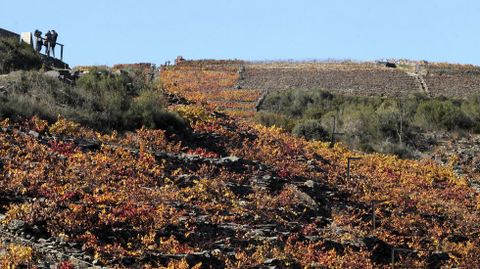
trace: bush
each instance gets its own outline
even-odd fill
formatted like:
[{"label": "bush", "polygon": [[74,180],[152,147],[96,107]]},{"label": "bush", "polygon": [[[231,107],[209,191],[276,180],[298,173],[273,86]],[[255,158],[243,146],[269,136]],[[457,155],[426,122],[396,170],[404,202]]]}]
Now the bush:
[{"label": "bush", "polygon": [[148,128],[155,129],[155,128],[166,129],[171,128],[177,130],[183,129],[187,126],[185,122],[178,114],[166,111],[165,107],[166,105],[164,98],[157,93],[150,91],[144,91],[135,99],[129,112],[129,116],[133,126],[136,123],[136,128],[140,128],[139,123]]},{"label": "bush", "polygon": [[444,100],[435,99],[421,102],[416,110],[415,119],[415,123],[419,126],[428,130],[438,130],[445,129],[451,131],[459,128],[462,129],[467,129],[472,127],[472,123],[470,119],[465,115],[458,105],[454,105],[451,100]]},{"label": "bush", "polygon": [[343,136],[337,136],[337,138],[355,148],[370,151],[378,151],[397,154],[401,156],[413,156],[411,146],[415,147],[422,143],[421,134],[425,131],[472,131],[480,132],[480,96],[464,100],[458,100],[441,97],[433,99],[421,94],[415,94],[401,99],[343,95],[330,93],[320,90],[291,90],[271,92],[265,99],[256,118],[258,122],[267,126],[275,125],[309,139],[318,139],[321,133],[315,135],[314,130],[319,126],[324,130],[332,131],[333,126],[332,122],[335,115],[337,132],[344,132]]},{"label": "bush", "polygon": [[72,103],[75,98],[71,96],[67,88],[59,81],[45,76],[39,72],[29,71],[31,72],[16,72],[11,74],[5,79],[7,83],[8,87],[5,95],[0,95],[0,116],[14,118],[29,117],[36,115],[51,122],[55,121],[60,111],[63,115],[66,111],[66,106],[59,107],[58,104],[67,104]]},{"label": "bush", "polygon": [[380,145],[376,151],[381,151],[382,153],[391,154],[395,155],[401,158],[407,159],[408,158],[413,158],[417,157],[415,154],[414,149],[413,149],[409,147],[404,144],[386,142],[381,145]]},{"label": "bush", "polygon": [[260,112],[255,115],[256,119],[257,122],[268,127],[275,126],[279,127],[289,132],[291,132],[293,128],[295,125],[295,121],[279,113],[265,112],[261,111],[263,112]]},{"label": "bush", "polygon": [[9,73],[13,71],[20,70],[25,70],[40,69],[42,65],[41,59],[38,54],[37,55],[30,45],[24,43],[20,43],[17,39],[11,38],[0,38],[0,74],[4,74]]},{"label": "bush", "polygon": [[348,140],[346,141],[354,146],[365,145],[364,148],[367,148],[367,145],[375,143],[381,137],[379,119],[373,107],[369,105],[359,104],[346,104],[339,113],[339,130],[345,133],[343,137]]},{"label": "bush", "polygon": [[0,117],[14,117],[26,118],[36,115],[51,122],[55,121],[59,115],[67,119],[95,129],[105,131],[114,130],[133,130],[140,127],[170,129],[179,130],[185,128],[185,122],[176,114],[166,110],[166,104],[161,93],[150,87],[139,89],[131,86],[130,78],[126,75],[114,75],[105,70],[96,70],[81,78],[74,87],[62,83],[56,79],[48,77],[39,72],[22,72],[11,74],[6,78],[8,87],[7,94],[0,94]]},{"label": "bush", "polygon": [[292,131],[292,134],[303,137],[310,140],[322,140],[324,141],[329,139],[329,133],[322,127],[321,123],[317,120],[307,120],[299,122],[295,125],[295,126]]},{"label": "bush", "polygon": [[376,110],[378,117],[380,128],[382,135],[385,139],[400,143],[401,144],[411,136],[412,130],[412,120],[415,110],[418,105],[417,101],[412,99],[408,100],[403,99],[395,100],[390,99],[386,99]]},{"label": "bush", "polygon": [[274,92],[267,96],[260,109],[284,114],[292,118],[302,118],[308,109],[313,110],[308,114],[316,114],[331,110],[335,102],[333,94],[320,90],[315,91],[297,90],[287,90],[283,91]]},{"label": "bush", "polygon": [[476,131],[474,132],[480,132],[480,95],[475,95],[477,96],[473,96],[461,105],[461,109],[464,114],[468,117],[472,124],[472,128]]}]

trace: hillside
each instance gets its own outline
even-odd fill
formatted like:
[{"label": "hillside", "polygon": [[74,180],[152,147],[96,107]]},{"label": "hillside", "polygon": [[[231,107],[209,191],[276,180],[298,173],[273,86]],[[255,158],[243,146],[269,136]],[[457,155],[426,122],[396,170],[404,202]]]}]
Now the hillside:
[{"label": "hillside", "polygon": [[265,96],[281,90],[322,90],[337,94],[360,96],[388,98],[406,98],[414,96],[424,96],[432,98],[468,99],[480,93],[480,68],[475,66],[407,61],[398,61],[393,68],[380,63],[366,62],[273,62],[258,63],[236,60],[225,61],[207,60],[199,61],[185,61],[173,66],[162,66],[161,74],[164,86],[174,93],[182,95],[188,94],[193,100],[207,104],[235,116],[251,117],[254,111],[258,110]]},{"label": "hillside", "polygon": [[301,64],[267,64],[247,65],[245,68],[245,76],[240,85],[247,88],[256,88],[265,90],[304,89],[322,89],[349,94],[374,95],[386,95],[395,96],[412,94],[419,91],[419,85],[416,84],[415,78],[402,71],[373,64],[357,64],[317,63]]},{"label": "hillside", "polygon": [[454,159],[444,167],[431,160],[404,160],[388,155],[353,152],[338,143],[332,148],[326,143],[294,137],[275,127],[265,127],[248,121],[262,92],[257,88],[235,87],[242,75],[243,62],[184,62],[177,66],[164,67],[159,76],[157,95],[166,95],[168,111],[178,113],[189,125],[184,131],[142,129],[121,133],[96,131],[62,118],[55,123],[48,123],[36,117],[25,120],[2,120],[0,136],[0,185],[4,217],[2,232],[6,251],[0,257],[3,263],[42,268],[61,262],[62,268],[86,268],[95,265],[119,268],[353,268],[449,268],[453,267],[476,268],[480,257],[479,223],[480,195],[464,179],[456,176],[453,170]]},{"label": "hillside", "polygon": [[370,96],[374,95],[389,96],[406,96],[416,93],[426,94],[432,97],[442,96],[451,97],[465,97],[477,93],[480,89],[480,68],[474,66],[431,63],[402,62],[398,63],[396,68],[387,67],[381,64],[371,63],[356,63],[347,62],[343,63],[280,63],[246,64],[243,78],[240,82],[241,87],[267,90],[302,89],[322,89],[341,93]]}]

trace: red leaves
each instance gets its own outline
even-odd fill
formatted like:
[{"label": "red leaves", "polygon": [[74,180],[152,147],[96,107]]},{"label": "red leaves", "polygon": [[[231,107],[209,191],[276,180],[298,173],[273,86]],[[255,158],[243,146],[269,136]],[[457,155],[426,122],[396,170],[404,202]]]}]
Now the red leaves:
[{"label": "red leaves", "polygon": [[50,149],[52,150],[52,151],[65,156],[68,157],[73,154],[76,150],[76,147],[74,143],[73,142],[69,142],[55,141],[56,140],[49,142]]},{"label": "red leaves", "polygon": [[67,261],[62,261],[64,262],[59,263],[56,268],[59,269],[75,269],[75,267],[71,262]]},{"label": "red leaves", "polygon": [[279,177],[285,178],[289,178],[291,177],[291,173],[290,172],[287,168],[283,167],[281,167],[278,171],[278,173],[277,171]]},{"label": "red leaves", "polygon": [[152,207],[148,205],[136,205],[131,202],[128,202],[111,210],[112,214],[122,220],[128,220],[132,218],[138,218],[147,217],[155,213],[155,208]]}]

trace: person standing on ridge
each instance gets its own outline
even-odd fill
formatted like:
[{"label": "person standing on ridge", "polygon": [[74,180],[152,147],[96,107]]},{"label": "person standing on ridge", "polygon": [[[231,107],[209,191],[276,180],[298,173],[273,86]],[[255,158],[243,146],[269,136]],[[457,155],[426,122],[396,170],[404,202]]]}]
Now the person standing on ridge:
[{"label": "person standing on ridge", "polygon": [[55,51],[54,51],[56,43],[58,37],[58,33],[54,30],[49,31],[52,33],[51,48],[53,55],[54,58],[55,56]]},{"label": "person standing on ridge", "polygon": [[34,33],[35,41],[36,46],[35,49],[37,53],[40,53],[41,50],[43,45],[42,36],[41,38],[42,32],[37,29]]},{"label": "person standing on ridge", "polygon": [[46,47],[46,54],[49,58],[50,56],[50,50],[52,42],[52,35],[51,31],[48,31],[45,35],[45,40],[44,44]]}]

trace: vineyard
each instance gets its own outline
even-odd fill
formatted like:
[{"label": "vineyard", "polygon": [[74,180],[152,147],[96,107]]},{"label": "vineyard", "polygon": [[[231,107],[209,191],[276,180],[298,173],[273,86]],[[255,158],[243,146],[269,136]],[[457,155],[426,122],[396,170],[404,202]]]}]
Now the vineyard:
[{"label": "vineyard", "polygon": [[436,95],[451,96],[466,96],[477,93],[480,88],[480,70],[478,67],[468,66],[439,64],[429,66],[426,78],[426,82],[434,91]]},{"label": "vineyard", "polygon": [[289,135],[279,128],[257,125],[241,118],[254,113],[256,100],[262,94],[258,89],[234,88],[241,74],[236,62],[218,65],[208,62],[187,63],[162,69],[159,82],[170,101],[168,109],[177,113],[188,123],[188,129],[182,133],[142,129],[124,133],[102,133],[62,118],[52,125],[36,117],[22,121],[3,120],[0,124],[0,184],[3,232],[27,239],[33,246],[5,242],[1,247],[0,261],[4,267],[46,268],[45,257],[34,246],[40,242],[50,242],[58,258],[53,258],[60,268],[85,268],[89,266],[102,266],[118,268],[450,268],[477,268],[480,257],[480,195],[462,178],[455,175],[453,168],[456,159],[453,155],[446,166],[441,166],[432,160],[402,160],[390,155],[366,154],[350,151],[340,144],[330,147],[328,143],[306,140]]},{"label": "vineyard", "polygon": [[209,106],[216,109],[221,112],[225,112],[230,115],[244,118],[251,117],[254,113],[256,104],[262,93],[258,88],[247,88],[235,89],[241,74],[240,70],[243,62],[205,61],[193,61],[191,62],[185,62],[177,66],[165,67],[161,70],[161,80],[164,88],[168,89],[169,92],[183,97],[188,100]]},{"label": "vineyard", "polygon": [[269,90],[302,89],[312,90],[313,89],[322,89],[345,94],[355,94],[371,96],[377,95],[398,96],[406,96],[413,93],[419,92],[419,87],[412,76],[407,75],[405,72],[394,69],[372,65],[359,64],[348,66],[328,64],[307,65],[307,66],[291,64],[289,67],[288,65],[272,66],[273,67],[259,65],[247,66],[245,78],[241,85],[247,88],[259,88]]},{"label": "vineyard", "polygon": [[[478,67],[467,65],[460,65],[436,63],[412,62],[400,62],[396,68],[389,68],[383,65],[367,62],[362,63],[348,62],[307,62],[303,63],[287,62],[244,63],[245,70],[243,78],[239,80],[239,87],[274,91],[279,90],[292,89],[315,90],[321,89],[338,93],[371,96],[405,97],[414,94],[425,94],[424,86],[428,89],[428,95],[435,97],[443,96],[450,97],[467,97],[478,92],[480,77],[480,72]],[[421,86],[422,82],[417,79],[418,75],[422,76],[425,84]]]}]

